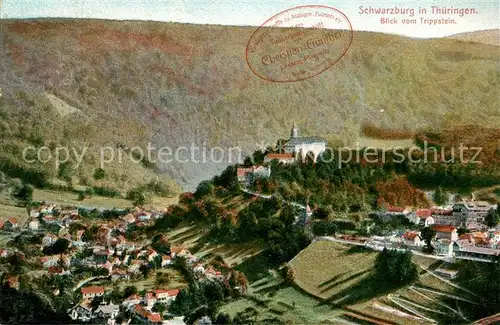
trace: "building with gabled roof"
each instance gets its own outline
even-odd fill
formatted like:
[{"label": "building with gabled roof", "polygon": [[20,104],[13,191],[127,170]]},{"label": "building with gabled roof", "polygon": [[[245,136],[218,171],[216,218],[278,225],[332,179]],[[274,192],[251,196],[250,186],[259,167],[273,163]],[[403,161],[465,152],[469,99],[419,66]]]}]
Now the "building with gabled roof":
[{"label": "building with gabled roof", "polygon": [[107,319],[115,319],[119,312],[119,306],[111,303],[108,304],[103,304],[99,305],[95,311],[93,312],[93,316],[94,318]]},{"label": "building with gabled roof", "polygon": [[17,218],[13,217],[10,217],[9,219],[4,222],[3,227],[4,230],[9,231],[13,231],[17,229],[18,229],[19,226]]},{"label": "building with gabled roof", "polygon": [[81,288],[81,292],[83,296],[84,299],[91,299],[98,296],[103,296],[104,294],[104,287],[100,286],[91,286],[87,287],[83,287]]},{"label": "building with gabled roof", "polygon": [[408,231],[402,236],[403,242],[404,244],[408,246],[412,246],[419,247],[423,246],[424,242],[421,237],[420,234],[420,232],[416,232]]},{"label": "building with gabled roof", "polygon": [[495,207],[484,201],[464,201],[453,204],[453,225],[459,227],[465,227],[469,229],[476,229],[485,228],[485,221],[486,217],[491,211]]},{"label": "building with gabled roof", "polygon": [[85,322],[91,320],[92,318],[92,313],[91,300],[89,299],[85,299],[80,303],[76,305],[72,308],[68,310],[68,314],[72,320],[76,320]]},{"label": "building with gabled roof", "polygon": [[277,160],[279,162],[277,163],[287,164],[291,164],[295,162],[295,157],[293,154],[289,153],[268,153],[264,158],[264,163],[269,163],[273,161],[273,160]]},{"label": "building with gabled roof", "polygon": [[436,232],[436,238],[441,239],[447,239],[451,241],[456,241],[458,238],[457,228],[453,226],[447,225],[439,225],[435,224],[431,226]]},{"label": "building with gabled roof", "polygon": [[299,136],[299,131],[294,122],[291,132],[291,136],[289,140],[284,144],[284,152],[295,155],[296,159],[300,158],[304,161],[307,155],[312,155],[313,162],[316,162],[319,155],[325,151],[326,147],[326,141],[318,137],[303,137]]},{"label": "building with gabled roof", "polygon": [[128,307],[137,305],[141,303],[142,301],[142,297],[137,294],[132,294],[132,295],[125,299],[121,304]]}]

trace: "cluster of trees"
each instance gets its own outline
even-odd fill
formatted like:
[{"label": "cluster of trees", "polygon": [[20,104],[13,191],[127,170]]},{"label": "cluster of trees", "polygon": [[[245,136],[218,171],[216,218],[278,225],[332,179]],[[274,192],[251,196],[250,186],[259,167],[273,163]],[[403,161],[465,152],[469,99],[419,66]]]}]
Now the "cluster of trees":
[{"label": "cluster of trees", "polygon": [[287,204],[283,204],[281,198],[274,196],[269,199],[259,198],[252,202],[246,207],[238,212],[235,225],[233,222],[233,218],[228,215],[224,216],[218,220],[212,228],[210,234],[210,238],[215,241],[245,242],[262,239],[267,245],[267,254],[278,263],[281,263],[289,260],[299,251],[307,246],[310,242],[309,238],[301,227],[294,226],[295,218],[297,213],[291,205]]},{"label": "cluster of trees", "polygon": [[[269,193],[280,193],[285,199],[305,203],[308,199],[311,204],[327,207],[331,207],[334,211],[347,212],[367,211],[378,207],[377,199],[383,194],[376,184],[382,184],[399,179],[408,179],[412,188],[437,188],[434,199],[439,204],[447,201],[447,189],[453,189],[466,193],[472,188],[491,186],[500,183],[500,178],[492,168],[479,168],[474,164],[452,164],[440,161],[436,162],[432,161],[411,162],[408,158],[411,153],[403,150],[388,151],[370,150],[370,158],[376,163],[369,163],[363,158],[368,149],[363,148],[358,151],[346,151],[342,153],[344,159],[341,163],[337,153],[330,151],[325,151],[315,163],[307,159],[304,163],[289,165],[280,165],[275,161],[271,163],[272,174],[270,179],[258,179],[252,185],[254,190]],[[416,197],[419,193],[407,193],[407,191],[401,191],[397,194],[421,204],[425,203],[424,197]],[[265,152],[257,152],[253,154],[253,159],[258,161]],[[208,184],[219,186],[212,181],[205,184],[204,189],[209,189]],[[399,202],[388,202],[395,205]],[[253,161],[247,158],[249,164]]]},{"label": "cluster of trees", "polygon": [[412,253],[409,251],[405,251],[389,250],[385,248],[379,253],[376,259],[374,267],[374,275],[377,280],[386,285],[396,287],[410,283],[416,280],[418,276],[418,273],[416,267],[412,261]]},{"label": "cluster of trees", "polygon": [[208,313],[213,315],[216,310],[219,303],[223,301],[224,299],[233,295],[233,291],[222,283],[215,281],[206,280],[199,282],[191,282],[188,287],[180,291],[175,301],[170,305],[169,312],[178,315],[183,315],[189,318],[193,314],[197,313],[198,309],[203,306],[214,312]]},{"label": "cluster of trees", "polygon": [[169,197],[175,195],[176,191],[171,185],[158,179],[159,180],[151,180],[146,184],[137,186],[129,190],[127,194],[126,198],[132,201],[135,206],[142,206],[147,204],[151,204],[154,196]]},{"label": "cluster of trees", "polygon": [[331,221],[319,221],[321,222],[317,222],[313,223],[312,228],[313,233],[318,236],[328,236],[335,235],[335,234],[338,230],[338,228],[335,222]]},{"label": "cluster of trees", "polygon": [[474,188],[488,187],[500,184],[500,178],[498,175],[498,171],[492,168],[480,167],[476,164],[467,164],[435,163],[432,161],[426,163],[425,162],[412,164],[408,174],[409,181],[416,186],[422,188],[436,188],[456,190],[462,193],[468,193]]},{"label": "cluster of trees", "polygon": [[[255,198],[244,208],[240,210],[237,214],[212,198],[206,188],[214,186],[211,182],[202,182],[193,196],[182,198],[181,204],[171,207],[167,213],[156,221],[154,227],[155,231],[165,231],[177,226],[182,221],[206,223],[210,229],[207,239],[214,242],[230,242],[239,243],[260,240],[267,242],[268,253],[280,263],[288,260],[311,242],[302,229],[294,226],[295,217],[297,213],[291,205],[283,203],[282,199],[277,195],[269,199]],[[197,197],[204,198],[197,201]]]},{"label": "cluster of trees", "polygon": [[113,302],[114,303],[120,303],[120,302],[134,294],[138,293],[138,288],[132,285],[130,286],[125,287],[122,291],[118,286],[114,286],[112,291],[105,294],[104,299],[104,300]]},{"label": "cluster of trees", "polygon": [[[495,314],[500,313],[500,258],[497,257],[496,261],[493,263],[488,263],[464,260],[460,262],[458,277],[457,279],[460,284],[477,295],[474,299],[478,299],[478,304],[471,305],[465,303],[463,308],[467,309],[467,313],[474,319],[478,319]],[[461,289],[457,289],[457,294],[462,295]]]},{"label": "cluster of trees", "polygon": [[15,186],[12,190],[12,196],[16,199],[20,201],[23,205],[28,206],[33,200],[33,187],[30,185],[26,183],[22,183],[22,184]]},{"label": "cluster of trees", "polygon": [[396,215],[387,220],[384,220],[375,214],[370,214],[370,218],[363,220],[357,228],[359,234],[365,236],[377,235],[378,236],[386,236],[391,234],[395,232],[410,229],[417,230],[419,227],[410,221],[403,215]]},{"label": "cluster of trees", "polygon": [[500,203],[497,208],[498,209],[492,210],[491,210],[489,214],[486,217],[486,223],[489,227],[493,227],[497,226],[500,222]]},{"label": "cluster of trees", "polygon": [[432,241],[433,239],[436,235],[436,231],[431,227],[424,227],[421,231],[421,236],[425,243],[426,244],[425,249],[426,252],[431,253],[433,252],[434,248],[432,245]]},{"label": "cluster of trees", "polygon": [[67,252],[70,245],[70,241],[64,238],[58,238],[54,243],[49,246],[45,247],[44,246],[43,253],[46,255],[52,255],[63,254]]},{"label": "cluster of trees", "polygon": [[35,293],[17,290],[5,285],[0,286],[0,322],[4,324],[28,324],[51,323],[68,324],[70,321],[65,313],[55,311],[38,297]]}]

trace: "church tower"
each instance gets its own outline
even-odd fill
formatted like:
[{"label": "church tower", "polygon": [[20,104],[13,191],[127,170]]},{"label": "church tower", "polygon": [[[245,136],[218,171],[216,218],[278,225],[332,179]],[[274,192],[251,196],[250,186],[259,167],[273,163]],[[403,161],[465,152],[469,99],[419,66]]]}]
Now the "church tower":
[{"label": "church tower", "polygon": [[293,123],[293,128],[291,130],[291,138],[297,138],[298,136],[298,129],[296,127],[295,123]]}]

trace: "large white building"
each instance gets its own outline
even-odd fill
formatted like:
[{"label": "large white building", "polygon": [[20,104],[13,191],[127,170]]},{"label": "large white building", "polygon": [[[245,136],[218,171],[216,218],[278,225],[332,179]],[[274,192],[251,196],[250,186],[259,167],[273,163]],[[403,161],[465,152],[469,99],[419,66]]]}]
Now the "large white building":
[{"label": "large white building", "polygon": [[295,155],[296,159],[305,159],[306,155],[307,156],[311,154],[315,162],[318,157],[326,148],[326,141],[318,137],[299,137],[299,132],[294,123],[291,133],[291,138],[285,143],[284,148],[285,153],[290,153]]}]

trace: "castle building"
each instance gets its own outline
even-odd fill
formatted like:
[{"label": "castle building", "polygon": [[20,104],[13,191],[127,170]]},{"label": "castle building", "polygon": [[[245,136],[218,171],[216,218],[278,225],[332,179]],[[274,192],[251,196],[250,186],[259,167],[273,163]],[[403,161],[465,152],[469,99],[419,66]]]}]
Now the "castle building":
[{"label": "castle building", "polygon": [[291,138],[285,143],[284,148],[285,153],[294,154],[296,158],[301,158],[303,161],[307,155],[312,155],[315,162],[320,154],[325,151],[326,147],[326,141],[318,137],[299,137],[299,132],[294,123],[291,133]]}]

